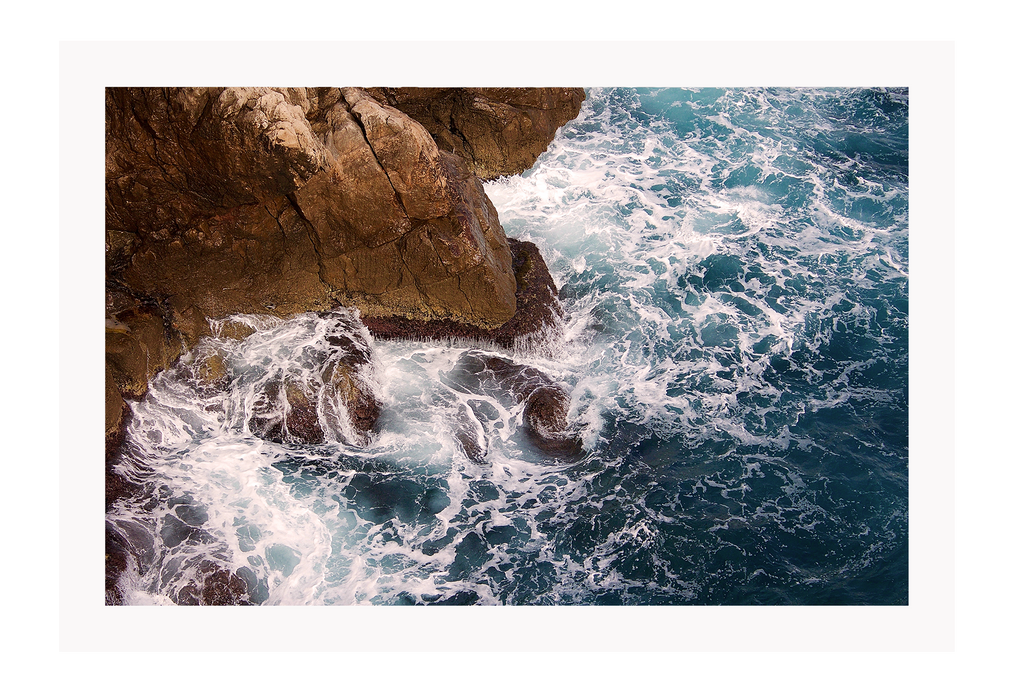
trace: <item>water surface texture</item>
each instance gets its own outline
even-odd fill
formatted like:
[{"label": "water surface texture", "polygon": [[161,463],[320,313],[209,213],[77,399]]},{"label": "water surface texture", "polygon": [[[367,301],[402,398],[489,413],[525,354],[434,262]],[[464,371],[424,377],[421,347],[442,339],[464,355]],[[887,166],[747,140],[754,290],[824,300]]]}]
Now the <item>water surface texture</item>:
[{"label": "water surface texture", "polygon": [[[145,548],[149,569],[127,582],[129,603],[168,603],[206,561],[238,572],[256,602],[274,604],[904,604],[908,602],[908,92],[902,89],[668,89],[590,89],[579,118],[565,126],[531,171],[486,185],[508,235],[537,243],[555,279],[567,314],[564,330],[545,344],[511,352],[456,343],[377,340],[368,372],[384,403],[378,434],[367,445],[341,432],[319,446],[282,445],[253,436],[247,422],[258,386],[324,340],[317,317],[245,319],[259,330],[247,339],[209,339],[195,351],[221,351],[234,376],[227,390],[206,390],[183,368],[161,373],[136,409],[120,471],[147,484],[138,497],[120,501],[107,521]],[[467,350],[494,354],[541,369],[571,392],[570,418],[585,447],[582,457],[566,460],[543,456],[522,433],[522,406],[496,395],[465,392],[451,374]],[[468,458],[452,427],[471,414],[487,456]],[[368,338],[352,316],[350,332]]]}]

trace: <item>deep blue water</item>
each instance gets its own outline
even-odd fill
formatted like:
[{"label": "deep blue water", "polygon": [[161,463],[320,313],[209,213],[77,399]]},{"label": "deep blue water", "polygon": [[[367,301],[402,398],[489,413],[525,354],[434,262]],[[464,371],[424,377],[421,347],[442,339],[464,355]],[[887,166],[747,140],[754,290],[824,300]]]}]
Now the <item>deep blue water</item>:
[{"label": "deep blue water", "polygon": [[[215,559],[247,578],[258,601],[291,604],[907,604],[908,591],[908,93],[900,89],[619,89],[590,89],[584,107],[529,172],[486,185],[508,235],[538,244],[559,287],[567,318],[563,333],[539,349],[495,353],[538,367],[572,390],[571,418],[587,450],[573,463],[544,457],[521,435],[522,411],[482,396],[446,392],[443,378],[469,346],[445,343],[375,342],[372,370],[385,404],[379,433],[369,445],[281,446],[254,437],[245,426],[243,380],[229,394],[200,397],[180,372],[163,373],[136,411],[125,472],[147,472],[152,489],[109,517],[114,524],[154,539],[151,570],[128,583],[133,603],[164,603],[201,559]],[[312,339],[308,318],[285,323],[263,320],[264,329],[246,340],[210,340],[229,357],[235,376],[296,353]],[[489,452],[483,464],[467,459],[449,428],[460,402],[473,409],[486,431]],[[188,514],[206,534],[189,540],[167,533],[167,522]]]}]

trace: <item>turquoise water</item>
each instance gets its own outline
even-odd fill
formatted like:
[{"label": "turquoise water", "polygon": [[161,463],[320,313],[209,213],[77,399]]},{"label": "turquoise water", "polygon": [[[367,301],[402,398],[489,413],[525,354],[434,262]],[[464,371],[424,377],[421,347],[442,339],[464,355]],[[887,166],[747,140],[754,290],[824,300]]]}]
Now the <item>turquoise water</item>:
[{"label": "turquoise water", "polygon": [[[521,435],[522,408],[445,388],[445,377],[469,345],[378,341],[373,346],[373,378],[385,403],[378,434],[369,445],[285,446],[262,441],[245,429],[243,380],[223,394],[200,395],[182,374],[164,373],[137,409],[123,471],[146,476],[149,490],[108,517],[112,524],[154,541],[147,571],[128,582],[132,603],[164,603],[203,558],[240,571],[256,601],[272,604],[906,604],[908,595],[908,94],[898,89],[591,89],[578,119],[567,125],[531,171],[486,185],[508,235],[537,243],[548,263],[568,315],[562,333],[540,348],[511,352],[483,349],[542,369],[571,391],[570,419],[584,441],[585,455],[574,462],[545,458]],[[262,331],[245,341],[215,340],[239,376],[302,350],[310,320],[263,321]],[[450,429],[462,404],[483,427],[488,453],[483,463],[467,458]],[[203,535],[177,535],[183,517]]]}]

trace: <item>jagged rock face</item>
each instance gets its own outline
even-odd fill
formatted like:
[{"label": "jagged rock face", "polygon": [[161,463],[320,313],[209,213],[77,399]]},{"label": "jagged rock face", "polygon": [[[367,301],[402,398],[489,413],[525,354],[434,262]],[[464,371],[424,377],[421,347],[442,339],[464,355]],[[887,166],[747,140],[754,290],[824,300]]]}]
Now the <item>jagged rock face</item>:
[{"label": "jagged rock face", "polygon": [[586,93],[580,88],[370,88],[366,90],[380,102],[397,108],[425,126],[442,150],[460,155],[472,164],[473,173],[485,180],[520,173],[531,167],[553,138],[558,128],[577,116]]},{"label": "jagged rock face", "polygon": [[534,340],[542,341],[548,332],[559,329],[564,320],[564,312],[559,302],[557,288],[536,245],[530,242],[508,239],[516,285],[516,312],[509,321],[494,329],[486,329],[450,320],[419,320],[396,316],[366,317],[363,321],[373,335],[381,339],[418,338],[433,338],[437,339],[457,337],[490,342],[506,348],[514,348],[518,342],[528,347]]},{"label": "jagged rock face", "polygon": [[[321,420],[320,411],[330,428],[332,436],[361,445],[366,443],[380,414],[380,404],[369,387],[362,381],[351,367],[339,366],[329,373],[325,382],[304,380],[294,376],[268,382],[265,392],[260,395],[248,424],[251,431],[262,438],[281,443],[317,444],[325,442],[326,436]],[[344,406],[344,414],[338,409],[338,405]]]},{"label": "jagged rock face", "polygon": [[254,605],[250,599],[250,591],[244,577],[208,560],[203,560],[193,574],[193,578],[173,596],[173,600],[177,605],[188,606],[241,606]]},{"label": "jagged rock face", "polygon": [[149,379],[158,372],[171,366],[182,353],[181,342],[166,325],[159,307],[141,302],[127,292],[108,289],[106,296],[105,359],[106,420],[105,443],[108,456],[114,453],[123,441],[129,410],[124,398],[139,399],[147,392]]},{"label": "jagged rock face", "polygon": [[173,327],[192,340],[206,332],[205,320],[239,312],[290,314],[348,303],[367,314],[451,319],[491,328],[506,322],[515,311],[515,284],[508,247],[493,208],[461,160],[439,151],[429,133],[417,122],[357,89],[161,89],[109,89],[107,95],[107,196],[108,272],[139,296],[168,304]]},{"label": "jagged rock face", "polygon": [[[450,326],[479,333],[515,327],[517,266],[494,209],[475,173],[495,173],[491,152],[500,154],[502,173],[530,166],[560,125],[577,114],[583,90],[470,90],[456,100],[458,90],[443,90],[446,100],[465,105],[474,119],[453,116],[463,148],[437,147],[445,138],[367,90],[345,88],[109,88],[106,94],[107,443],[117,445],[124,421],[123,397],[140,398],[151,378],[210,332],[209,320],[238,313],[271,314],[283,317],[345,305],[357,307],[366,319],[430,323],[433,336]],[[486,127],[501,131],[489,142],[481,130]],[[531,154],[519,158],[516,147]]]},{"label": "jagged rock face", "polygon": [[[296,194],[296,200],[312,226],[314,242],[320,261],[320,276],[334,289],[337,302],[359,308],[367,316],[393,316],[422,319],[451,319],[486,328],[499,327],[515,313],[515,281],[509,248],[495,211],[477,179],[471,176],[462,159],[440,152],[426,130],[400,112],[380,105],[359,90],[347,89],[342,91],[352,112],[336,107],[330,115],[336,128],[331,148],[343,147],[348,154],[335,160],[339,168],[316,176]],[[364,130],[367,147],[355,153],[353,144],[339,145],[340,134],[352,130],[359,136]],[[371,196],[379,205],[369,210],[355,198]],[[335,200],[328,192],[333,188],[352,195]],[[358,128],[340,125],[346,120],[359,123]]]},{"label": "jagged rock face", "polygon": [[247,421],[249,431],[262,438],[278,442],[314,444],[333,440],[365,445],[380,415],[381,405],[369,376],[372,359],[371,347],[365,342],[353,316],[341,311],[309,317],[309,322],[326,328],[322,342],[304,347],[287,368],[260,378],[251,413]]}]

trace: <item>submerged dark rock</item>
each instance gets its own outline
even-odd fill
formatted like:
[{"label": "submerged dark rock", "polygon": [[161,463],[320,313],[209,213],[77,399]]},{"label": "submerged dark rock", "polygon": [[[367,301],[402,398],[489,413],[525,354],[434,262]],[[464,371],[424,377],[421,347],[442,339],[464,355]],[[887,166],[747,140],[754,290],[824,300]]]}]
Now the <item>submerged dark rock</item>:
[{"label": "submerged dark rock", "polygon": [[119,585],[122,575],[126,573],[130,565],[135,564],[130,552],[130,546],[124,536],[108,523],[106,527],[105,538],[105,605],[123,605],[125,601],[123,592]]},{"label": "submerged dark rock", "polygon": [[548,385],[536,388],[527,398],[524,414],[524,421],[527,435],[534,444],[548,455],[565,458],[574,458],[582,453],[582,445],[578,437],[566,433],[570,397],[565,390],[556,385]]},{"label": "submerged dark rock", "polygon": [[[123,421],[121,398],[141,399],[150,380],[210,332],[209,320],[240,313],[291,315],[345,305],[359,308],[365,318],[382,317],[379,336],[474,336],[494,330],[497,343],[508,347],[516,333],[533,333],[539,325],[522,310],[533,302],[523,283],[523,255],[512,250],[478,178],[524,171],[549,144],[559,126],[576,116],[585,94],[577,88],[393,90],[346,88],[109,88],[106,92],[106,240],[108,385],[107,398],[107,454],[114,455]],[[534,251],[531,269],[544,266]]]},{"label": "submerged dark rock", "polygon": [[372,353],[355,316],[343,311],[320,314],[319,318],[329,323],[323,343],[305,347],[294,370],[271,377],[261,385],[248,420],[249,430],[262,438],[278,442],[316,444],[331,439],[366,443],[380,416],[381,405],[366,374],[370,367]]},{"label": "submerged dark rock", "polygon": [[485,462],[488,449],[488,442],[486,433],[480,422],[474,415],[472,410],[465,403],[461,402],[455,393],[442,388],[435,396],[435,404],[448,412],[451,420],[449,426],[451,432],[468,458],[473,461],[479,463]]},{"label": "submerged dark rock", "polygon": [[[106,92],[106,402],[107,510],[138,487],[108,466],[119,458],[133,401],[144,398],[151,380],[214,332],[215,320],[237,314],[272,314],[281,318],[343,306],[358,308],[379,337],[476,337],[510,347],[523,337],[542,335],[562,320],[555,287],[536,246],[508,240],[479,179],[522,171],[547,147],[559,126],[577,115],[583,91],[558,88],[527,90],[444,90],[451,129],[432,131],[397,107],[393,95],[352,88],[109,88]],[[248,427],[268,439],[314,444],[343,434],[356,442],[369,438],[382,408],[367,377],[368,350],[341,332],[334,350],[310,359],[302,370],[273,377],[263,387]],[[177,603],[246,603],[239,574],[217,565],[203,570],[174,598]],[[108,534],[108,603],[122,603],[115,581],[138,563],[137,546],[116,531]],[[190,368],[204,398],[227,389],[233,378],[224,358],[211,353]],[[459,411],[463,447],[477,460],[487,453],[471,413]],[[202,538],[203,531],[184,521],[164,528],[172,540]],[[240,329],[221,327],[225,337]],[[461,147],[444,146],[457,137]]]},{"label": "submerged dark rock", "polygon": [[317,388],[299,377],[288,376],[283,379],[274,379],[267,382],[256,399],[253,415],[249,418],[249,428],[256,435],[271,441],[314,444],[325,442],[324,432],[320,424],[316,404],[317,398],[314,392]]},{"label": "submerged dark rock", "polygon": [[122,605],[126,602],[123,585],[128,577],[140,577],[154,561],[155,549],[153,536],[147,528],[136,522],[126,521],[119,521],[116,525],[108,519],[105,534],[106,605]]},{"label": "submerged dark rock", "polygon": [[583,453],[580,437],[569,433],[568,416],[570,397],[566,388],[536,367],[518,364],[504,358],[476,351],[468,351],[460,357],[453,369],[442,377],[443,382],[451,388],[463,393],[490,396],[508,405],[525,402],[524,413],[524,430],[531,443],[539,450],[548,455],[563,458],[575,458]]},{"label": "submerged dark rock", "polygon": [[193,578],[173,595],[173,601],[179,605],[221,606],[228,605],[252,605],[249,586],[244,578],[238,573],[234,573],[211,560],[203,560],[193,572]]}]

